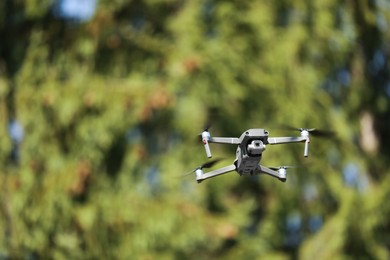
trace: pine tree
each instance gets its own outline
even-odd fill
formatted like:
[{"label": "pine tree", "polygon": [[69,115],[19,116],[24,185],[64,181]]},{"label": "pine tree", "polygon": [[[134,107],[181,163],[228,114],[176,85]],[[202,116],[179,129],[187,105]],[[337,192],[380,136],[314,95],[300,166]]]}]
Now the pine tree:
[{"label": "pine tree", "polygon": [[[68,16],[58,10],[64,1],[6,1],[0,3],[0,109],[1,134],[0,159],[2,164],[0,202],[0,258],[72,258],[137,259],[141,258],[213,259],[218,257],[238,259],[361,257],[386,259],[389,254],[388,195],[388,104],[388,26],[390,7],[385,1],[287,1],[265,2],[225,1],[99,1],[93,16],[88,12]],[[331,129],[338,133],[335,139],[312,139],[309,158],[303,158],[303,145],[268,146],[261,163],[268,166],[285,165],[304,165],[288,173],[286,184],[266,176],[241,177],[232,173],[197,184],[192,176],[181,176],[207,160],[202,145],[195,143],[197,134],[211,122],[212,135],[237,137],[248,128],[266,128],[272,136],[296,135],[278,128],[282,125]],[[213,156],[226,157],[216,167],[234,159],[235,147],[212,145]]]}]

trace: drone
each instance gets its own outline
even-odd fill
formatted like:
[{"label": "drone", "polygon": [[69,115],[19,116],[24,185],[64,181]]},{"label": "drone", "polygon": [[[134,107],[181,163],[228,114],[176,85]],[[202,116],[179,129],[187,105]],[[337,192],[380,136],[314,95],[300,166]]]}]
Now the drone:
[{"label": "drone", "polygon": [[207,127],[200,135],[208,158],[212,157],[210,146],[209,143],[228,144],[237,145],[236,158],[233,163],[227,166],[205,173],[202,169],[210,168],[222,159],[212,160],[191,171],[196,173],[196,180],[199,184],[204,180],[235,171],[241,176],[245,175],[266,174],[276,178],[283,182],[286,182],[286,177],[287,169],[294,166],[289,166],[267,167],[260,165],[263,153],[266,149],[266,145],[272,145],[294,143],[305,143],[304,148],[304,157],[308,157],[309,151],[310,135],[317,136],[330,136],[334,133],[330,131],[319,130],[314,128],[288,128],[300,131],[300,136],[292,137],[269,137],[269,133],[267,130],[259,128],[249,129],[243,132],[239,138],[227,137],[212,137]]}]

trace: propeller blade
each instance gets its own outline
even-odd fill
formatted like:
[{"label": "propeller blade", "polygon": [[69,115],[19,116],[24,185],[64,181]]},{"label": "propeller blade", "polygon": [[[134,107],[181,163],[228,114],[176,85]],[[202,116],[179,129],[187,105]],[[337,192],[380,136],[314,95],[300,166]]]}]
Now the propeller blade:
[{"label": "propeller blade", "polygon": [[182,175],[180,176],[183,177],[193,174],[196,170],[197,169],[193,170]]},{"label": "propeller blade", "polygon": [[331,137],[335,136],[335,132],[330,130],[324,130],[314,129],[311,131],[309,131],[312,136],[323,137]]},{"label": "propeller blade", "polygon": [[218,162],[222,160],[222,158],[219,158],[215,159],[206,163],[204,163],[204,164],[200,166],[200,169],[206,168],[210,168]]},{"label": "propeller blade", "polygon": [[331,130],[322,130],[314,128],[298,128],[287,125],[283,125],[282,128],[286,130],[298,131],[302,132],[301,131],[305,130],[309,132],[310,134],[311,135],[317,137],[331,137],[335,136],[335,132]]},{"label": "propeller blade", "polygon": [[202,133],[205,132],[209,132],[210,127],[211,129],[211,124],[207,124],[203,129],[203,131],[202,132],[198,134],[198,136],[202,136]]},{"label": "propeller blade", "polygon": [[285,169],[298,168],[302,168],[305,166],[279,166],[275,167],[267,167],[273,170],[278,170],[283,168]]},{"label": "propeller blade", "polygon": [[297,128],[289,125],[283,125],[282,124],[281,129],[293,131],[301,131],[301,128]]},{"label": "propeller blade", "polygon": [[222,158],[218,158],[216,159],[215,159],[211,161],[205,163],[191,171],[186,173],[182,175],[182,177],[187,176],[195,172],[197,169],[210,168],[216,164],[218,162],[224,159]]}]

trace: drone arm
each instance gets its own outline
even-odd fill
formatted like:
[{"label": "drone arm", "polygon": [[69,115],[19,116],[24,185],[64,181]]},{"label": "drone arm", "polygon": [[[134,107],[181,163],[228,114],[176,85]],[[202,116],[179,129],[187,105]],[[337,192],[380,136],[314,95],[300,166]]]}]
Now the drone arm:
[{"label": "drone arm", "polygon": [[269,137],[268,140],[268,144],[274,145],[275,144],[283,144],[290,143],[303,142],[307,140],[307,137]]},{"label": "drone arm", "polygon": [[210,158],[212,157],[211,150],[210,151],[209,141],[207,140],[205,140],[203,141],[207,157]]},{"label": "drone arm", "polygon": [[276,178],[277,178],[282,181],[285,181],[285,176],[281,176],[281,174],[277,171],[271,169],[261,165],[258,165],[258,167],[255,172],[255,173],[259,174],[264,173]]},{"label": "drone arm", "polygon": [[275,144],[281,144],[292,143],[301,142],[305,142],[304,153],[304,157],[308,157],[309,149],[309,147],[310,139],[308,135],[307,136],[295,137],[278,137],[268,138],[268,144],[274,145]]},{"label": "drone arm", "polygon": [[240,142],[238,138],[224,137],[211,137],[209,140],[210,143],[214,143],[227,144],[240,144]]},{"label": "drone arm", "polygon": [[236,166],[233,164],[222,168],[211,171],[207,173],[205,173],[197,177],[197,182],[199,183],[206,179],[207,179],[221,175],[229,172],[234,171],[236,170]]},{"label": "drone arm", "polygon": [[306,141],[305,141],[304,156],[304,157],[308,157],[309,151],[309,145],[310,141],[308,137]]},{"label": "drone arm", "polygon": [[211,138],[211,136],[209,132],[207,131],[203,131],[201,135],[202,136],[202,140],[206,153],[207,157],[210,158],[212,157],[211,151],[210,149],[209,142]]},{"label": "drone arm", "polygon": [[207,129],[201,133],[202,141],[208,158],[211,158],[212,156],[210,148],[209,143],[213,143],[232,144],[239,144],[240,142],[238,138],[234,138],[216,137],[211,137],[211,136],[208,130]]}]

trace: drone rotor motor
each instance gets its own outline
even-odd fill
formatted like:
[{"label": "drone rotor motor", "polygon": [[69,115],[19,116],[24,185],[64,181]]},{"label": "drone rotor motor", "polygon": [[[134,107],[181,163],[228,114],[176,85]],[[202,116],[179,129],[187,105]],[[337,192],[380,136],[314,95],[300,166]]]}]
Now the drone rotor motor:
[{"label": "drone rotor motor", "polygon": [[287,170],[286,172],[286,167],[281,167],[278,169],[279,177],[282,179],[286,179],[286,174]]},{"label": "drone rotor motor", "polygon": [[201,178],[201,177],[204,173],[204,171],[200,168],[197,168],[195,171],[197,180],[199,178]]}]

